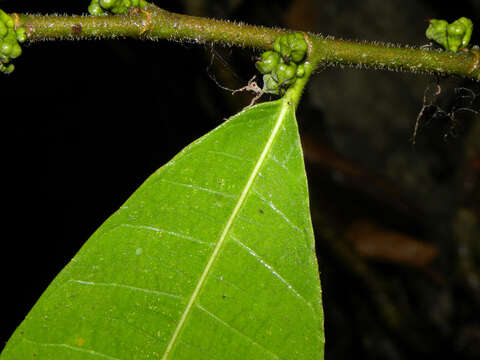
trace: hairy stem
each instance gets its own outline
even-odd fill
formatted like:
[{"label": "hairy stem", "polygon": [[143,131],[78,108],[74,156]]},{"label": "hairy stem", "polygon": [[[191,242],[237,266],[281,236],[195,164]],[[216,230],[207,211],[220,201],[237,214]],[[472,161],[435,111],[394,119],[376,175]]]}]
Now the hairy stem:
[{"label": "hairy stem", "polygon": [[[13,14],[17,28],[24,26],[27,30],[27,39],[32,42],[46,40],[75,39],[79,40],[92,38],[105,39],[124,37],[140,38],[150,40],[166,39],[184,42],[213,43],[229,46],[249,47],[262,50],[271,49],[275,38],[290,31],[286,30],[254,26],[238,23],[171,13],[150,4],[145,10],[133,9],[126,15],[106,16],[83,16],[33,15]],[[335,39],[314,34],[308,34],[311,44],[311,58],[313,63],[325,66],[347,65],[389,70],[444,75],[455,75],[480,81],[480,50],[476,49],[456,53],[445,51],[392,46],[388,44],[346,41]]]}]

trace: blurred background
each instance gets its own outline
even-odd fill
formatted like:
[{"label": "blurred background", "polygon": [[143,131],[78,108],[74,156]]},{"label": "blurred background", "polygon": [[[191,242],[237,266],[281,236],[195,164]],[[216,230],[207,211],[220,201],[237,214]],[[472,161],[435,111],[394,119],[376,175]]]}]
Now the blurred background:
[{"label": "blurred background", "polygon": [[[352,359],[480,359],[480,115],[480,84],[458,79],[443,79],[431,76],[332,67],[314,75],[299,108],[298,117],[310,185],[311,205],[324,298],[327,360]],[[3,309],[0,330],[0,349],[56,274],[67,264],[92,233],[155,171],[189,143],[208,132],[248,104],[254,94],[232,94],[216,85],[209,74],[225,87],[242,88],[256,72],[253,63],[259,52],[182,43],[125,41],[46,42],[26,45],[12,76],[0,76],[3,161],[4,229],[0,246]],[[480,43],[480,1],[460,0],[442,7],[434,0],[407,1],[263,0],[201,0],[153,1],[165,9],[177,12],[310,31],[343,38],[422,46],[428,44],[424,34],[429,18],[443,18],[450,22],[462,16],[470,17],[477,25],[472,43]],[[89,1],[37,1],[1,0],[0,7],[7,12],[78,14],[86,12]],[[412,142],[413,129],[423,107],[416,144]]]}]

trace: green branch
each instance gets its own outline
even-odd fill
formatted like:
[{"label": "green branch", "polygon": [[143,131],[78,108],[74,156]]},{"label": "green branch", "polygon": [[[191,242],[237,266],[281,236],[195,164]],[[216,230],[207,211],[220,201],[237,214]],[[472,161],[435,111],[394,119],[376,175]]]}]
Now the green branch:
[{"label": "green branch", "polygon": [[[88,39],[90,38],[105,39],[128,37],[150,40],[167,39],[181,42],[214,43],[226,46],[248,47],[263,50],[272,49],[274,40],[279,36],[291,32],[286,30],[254,26],[238,23],[183,15],[169,12],[149,4],[144,9],[132,8],[124,15],[96,16],[82,16],[34,15],[12,14],[16,28],[25,27],[28,41]],[[480,81],[480,50],[475,47],[470,50],[456,52],[395,46],[389,44],[360,42],[338,40],[314,34],[308,34],[311,49],[310,56],[311,62],[323,66],[349,65],[358,67],[443,75],[455,75]]]}]

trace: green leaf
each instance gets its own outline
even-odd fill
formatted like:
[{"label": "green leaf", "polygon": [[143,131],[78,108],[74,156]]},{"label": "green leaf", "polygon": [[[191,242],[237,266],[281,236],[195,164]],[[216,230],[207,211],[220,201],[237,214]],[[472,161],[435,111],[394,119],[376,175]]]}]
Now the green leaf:
[{"label": "green leaf", "polygon": [[1,359],[230,359],[323,359],[323,318],[320,287],[309,208],[306,178],[294,110],[289,100],[282,99],[246,109],[188,147],[148,179],[118,211],[107,220],[52,283],[14,334],[1,355]]}]

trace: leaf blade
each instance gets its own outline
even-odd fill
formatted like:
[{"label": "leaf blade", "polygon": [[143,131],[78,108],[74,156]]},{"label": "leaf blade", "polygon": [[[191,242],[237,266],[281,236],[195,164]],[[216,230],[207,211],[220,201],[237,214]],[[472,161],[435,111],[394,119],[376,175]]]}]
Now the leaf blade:
[{"label": "leaf blade", "polygon": [[92,237],[75,258],[53,282],[12,338],[1,357],[6,358],[20,347],[58,358],[74,355],[111,358],[214,359],[237,359],[323,358],[323,318],[312,231],[308,210],[308,194],[294,110],[285,100],[255,106],[237,115],[212,132],[188,147],[148,179],[126,203]]}]

